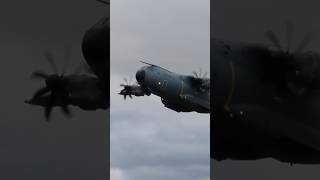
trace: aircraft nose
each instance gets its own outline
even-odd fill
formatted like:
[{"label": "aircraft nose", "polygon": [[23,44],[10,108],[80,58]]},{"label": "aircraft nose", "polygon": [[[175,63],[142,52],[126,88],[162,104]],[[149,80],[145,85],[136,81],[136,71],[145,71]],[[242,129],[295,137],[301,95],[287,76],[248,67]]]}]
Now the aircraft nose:
[{"label": "aircraft nose", "polygon": [[145,79],[145,71],[144,70],[140,70],[138,71],[137,71],[136,75],[136,79],[139,84],[142,84]]}]

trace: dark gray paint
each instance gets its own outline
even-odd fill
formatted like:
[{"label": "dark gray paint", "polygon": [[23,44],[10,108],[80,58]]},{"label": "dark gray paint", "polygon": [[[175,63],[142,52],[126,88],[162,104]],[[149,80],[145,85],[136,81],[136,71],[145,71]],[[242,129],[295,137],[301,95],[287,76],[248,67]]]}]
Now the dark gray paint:
[{"label": "dark gray paint", "polygon": [[[211,34],[218,38],[234,41],[269,43],[263,36],[264,32],[268,29],[273,29],[279,36],[283,43],[285,43],[285,21],[290,20],[295,24],[295,29],[292,47],[296,47],[304,35],[309,32],[314,32],[319,36],[317,32],[320,28],[319,17],[319,2],[315,1],[295,1],[283,0],[279,1],[273,0],[265,0],[261,1],[249,0],[238,1],[232,0],[213,0],[211,3]],[[320,166],[316,165],[295,165],[291,167],[289,164],[281,163],[268,159],[267,160],[251,161],[228,161],[220,162],[212,161],[211,166],[211,175],[213,179],[219,180],[242,179],[258,179],[262,180],[277,179],[287,179],[296,180],[306,178],[312,180],[318,179]],[[320,51],[320,41],[316,37],[307,49]]]},{"label": "dark gray paint", "polygon": [[71,43],[73,47],[73,54],[69,69],[70,71],[84,60],[81,53],[80,45],[83,33],[107,13],[105,6],[92,0],[73,0],[65,1],[61,0],[51,1],[47,0],[13,1],[0,1],[0,49],[1,65],[0,78],[1,82],[0,139],[1,146],[0,151],[0,179],[16,180],[21,179],[47,180],[76,179],[107,179],[107,157],[108,125],[109,111],[85,112],[73,107],[74,118],[68,119],[63,116],[59,109],[54,109],[51,124],[45,122],[42,108],[32,106],[22,103],[25,99],[29,98],[36,89],[43,86],[43,82],[30,80],[29,76],[33,70],[40,69],[51,72],[42,55],[44,50],[52,50],[57,57],[58,65],[62,66],[63,47],[64,43]]}]

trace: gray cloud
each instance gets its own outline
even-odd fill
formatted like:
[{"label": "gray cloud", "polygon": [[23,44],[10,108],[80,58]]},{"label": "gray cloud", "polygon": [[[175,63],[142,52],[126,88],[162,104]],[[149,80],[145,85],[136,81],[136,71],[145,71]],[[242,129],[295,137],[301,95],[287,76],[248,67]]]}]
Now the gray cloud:
[{"label": "gray cloud", "polygon": [[202,67],[209,72],[209,38],[210,34],[209,13],[209,0],[204,0],[195,2],[190,0],[186,1],[168,1],[164,2],[156,1],[146,1],[142,0],[131,2],[123,0],[113,4],[111,27],[112,40],[111,47],[111,55],[112,63],[111,72],[127,74],[129,72],[135,72],[137,66],[136,63],[141,59],[152,62],[182,73],[189,73],[195,68]]},{"label": "gray cloud", "polygon": [[143,64],[139,63],[141,59],[164,67],[178,73],[189,74],[200,67],[205,71],[209,71],[209,1],[205,0],[201,1],[153,1],[143,0],[135,1],[121,0],[113,3],[111,14],[111,104],[110,112],[111,120],[111,177],[122,180],[145,179],[164,179],[169,180],[178,179],[203,180],[209,178],[209,155],[210,125],[209,115],[193,113],[177,113],[164,107],[159,98],[155,96],[134,98],[124,101],[122,97],[117,94],[120,90],[119,84],[123,82],[123,77],[133,76]]}]

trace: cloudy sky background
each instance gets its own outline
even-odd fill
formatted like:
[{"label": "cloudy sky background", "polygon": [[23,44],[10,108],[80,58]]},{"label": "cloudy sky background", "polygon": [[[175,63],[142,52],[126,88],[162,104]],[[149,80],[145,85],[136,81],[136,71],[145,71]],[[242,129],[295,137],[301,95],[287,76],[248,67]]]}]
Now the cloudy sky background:
[{"label": "cloudy sky background", "polygon": [[118,180],[161,180],[174,180],[178,179],[191,180],[209,180],[210,172],[209,164],[210,142],[209,115],[194,113],[177,113],[164,107],[159,97],[154,96],[129,99],[125,100],[117,94],[121,89],[119,84],[123,82],[123,77],[135,77],[135,72],[144,65],[138,62],[142,60],[156,64],[178,73],[189,74],[193,71],[201,68],[209,73],[209,59],[210,13],[209,0],[194,1],[190,0],[161,1],[155,0],[139,0],[135,1],[125,0],[112,1],[111,16],[111,107],[110,111],[111,123],[111,180]]}]

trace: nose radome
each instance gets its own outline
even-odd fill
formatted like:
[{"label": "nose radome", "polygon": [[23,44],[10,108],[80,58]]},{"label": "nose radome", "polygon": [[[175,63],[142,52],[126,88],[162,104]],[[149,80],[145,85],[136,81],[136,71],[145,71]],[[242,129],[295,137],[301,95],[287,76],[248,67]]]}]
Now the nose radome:
[{"label": "nose radome", "polygon": [[144,70],[140,70],[138,71],[137,71],[136,75],[136,79],[139,84],[142,84],[145,79],[145,71]]}]

